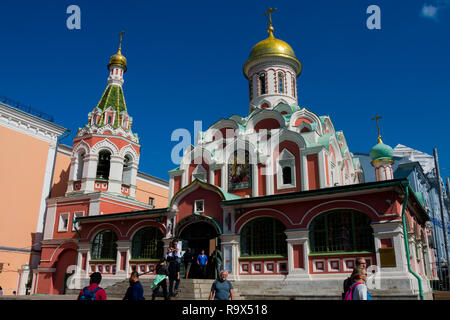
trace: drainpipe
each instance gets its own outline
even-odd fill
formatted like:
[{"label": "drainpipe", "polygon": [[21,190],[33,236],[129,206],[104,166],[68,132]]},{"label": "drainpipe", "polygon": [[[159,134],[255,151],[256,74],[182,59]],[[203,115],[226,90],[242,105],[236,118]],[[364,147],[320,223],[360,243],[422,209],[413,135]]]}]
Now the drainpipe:
[{"label": "drainpipe", "polygon": [[409,193],[409,183],[406,184],[404,184],[406,191],[402,209],[402,222],[403,226],[404,238],[406,252],[408,268],[409,272],[414,275],[413,276],[417,278],[419,287],[420,300],[424,300],[423,293],[422,285],[422,281],[420,277],[412,270],[410,262],[410,254],[408,240],[408,235],[406,225],[406,221],[405,216]]}]

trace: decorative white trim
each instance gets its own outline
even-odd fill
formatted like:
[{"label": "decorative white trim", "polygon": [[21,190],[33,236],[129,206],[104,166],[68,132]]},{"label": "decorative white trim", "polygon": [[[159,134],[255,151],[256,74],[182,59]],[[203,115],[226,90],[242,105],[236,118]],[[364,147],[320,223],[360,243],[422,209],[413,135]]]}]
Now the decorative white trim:
[{"label": "decorative white trim", "polygon": [[119,150],[116,145],[109,140],[107,139],[103,139],[95,144],[92,148],[91,151],[92,154],[94,154],[98,155],[101,150],[106,149],[110,151],[111,152],[111,156],[119,156]]}]

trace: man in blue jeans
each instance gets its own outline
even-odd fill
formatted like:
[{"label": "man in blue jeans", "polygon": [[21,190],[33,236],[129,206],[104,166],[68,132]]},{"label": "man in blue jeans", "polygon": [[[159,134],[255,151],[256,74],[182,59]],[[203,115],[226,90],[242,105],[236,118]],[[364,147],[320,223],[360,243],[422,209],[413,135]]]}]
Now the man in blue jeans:
[{"label": "man in blue jeans", "polygon": [[198,255],[197,260],[197,264],[199,265],[200,271],[202,275],[202,278],[206,278],[206,268],[208,263],[208,259],[206,255],[204,250],[201,250],[201,254]]}]

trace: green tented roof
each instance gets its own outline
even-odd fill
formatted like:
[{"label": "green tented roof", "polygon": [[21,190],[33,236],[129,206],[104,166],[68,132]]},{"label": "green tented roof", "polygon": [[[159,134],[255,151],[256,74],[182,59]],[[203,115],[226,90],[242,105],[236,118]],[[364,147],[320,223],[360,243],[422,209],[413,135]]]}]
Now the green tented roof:
[{"label": "green tented roof", "polygon": [[[118,85],[109,85],[105,90],[97,106],[97,108],[103,112],[110,107],[111,107],[115,110],[117,115],[120,115],[121,112],[127,110],[124,96],[122,87]],[[115,120],[114,127],[120,127],[120,117],[116,117]],[[104,116],[103,113],[99,123],[101,126],[104,122]]]}]

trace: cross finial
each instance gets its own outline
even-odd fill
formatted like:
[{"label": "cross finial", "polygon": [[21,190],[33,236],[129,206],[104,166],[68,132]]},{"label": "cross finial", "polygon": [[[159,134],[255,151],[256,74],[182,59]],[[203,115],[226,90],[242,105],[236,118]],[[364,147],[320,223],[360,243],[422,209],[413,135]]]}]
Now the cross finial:
[{"label": "cross finial", "polygon": [[270,8],[263,14],[265,15],[269,15],[269,29],[268,27],[269,36],[273,36],[273,31],[274,29],[272,25],[271,14],[273,12],[278,9],[276,8]]},{"label": "cross finial", "polygon": [[121,53],[121,49],[122,37],[125,32],[123,31],[122,30],[119,34],[120,39],[119,43],[119,47],[118,52]]},{"label": "cross finial", "polygon": [[380,132],[380,129],[378,120],[382,118],[381,116],[375,115],[374,119],[373,117],[372,120],[376,120],[377,124],[378,136],[378,143],[382,143]]}]

